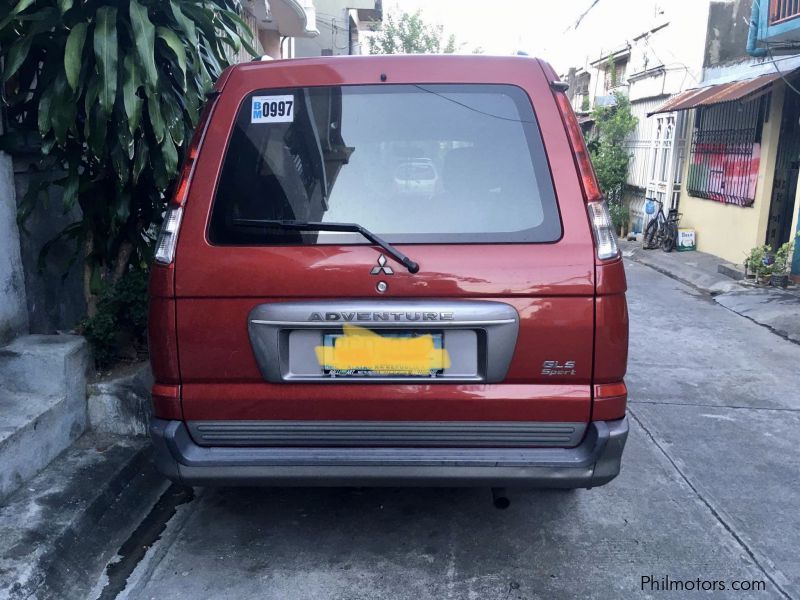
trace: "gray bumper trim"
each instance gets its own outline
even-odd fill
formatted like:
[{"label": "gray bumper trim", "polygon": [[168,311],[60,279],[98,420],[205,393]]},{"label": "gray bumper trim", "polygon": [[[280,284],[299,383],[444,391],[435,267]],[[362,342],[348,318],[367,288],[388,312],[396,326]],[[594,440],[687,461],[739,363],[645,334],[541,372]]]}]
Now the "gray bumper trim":
[{"label": "gray bumper trim", "polygon": [[186,425],[193,440],[203,447],[355,447],[454,447],[575,447],[583,439],[587,424],[578,422],[519,422],[473,421],[469,422],[417,421],[298,421],[285,420],[281,421],[188,421]]},{"label": "gray bumper trim", "polygon": [[193,441],[183,421],[151,420],[150,431],[155,449],[156,463],[160,471],[172,480],[191,485],[272,485],[276,486],[307,485],[331,486],[344,485],[407,485],[559,487],[564,488],[591,487],[605,484],[619,473],[621,456],[628,433],[627,419],[590,423],[583,441],[574,448],[342,448],[244,447],[201,447]]}]

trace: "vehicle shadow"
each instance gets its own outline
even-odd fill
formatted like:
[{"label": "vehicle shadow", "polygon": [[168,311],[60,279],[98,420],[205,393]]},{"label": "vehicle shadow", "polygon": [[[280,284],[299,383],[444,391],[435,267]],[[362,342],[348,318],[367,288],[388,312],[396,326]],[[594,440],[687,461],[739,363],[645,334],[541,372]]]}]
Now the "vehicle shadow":
[{"label": "vehicle shadow", "polygon": [[392,597],[448,596],[439,586],[456,585],[492,591],[492,596],[518,589],[521,581],[532,576],[551,578],[547,560],[529,560],[552,552],[552,548],[574,543],[575,513],[581,491],[509,489],[510,507],[502,511],[493,506],[490,488],[207,488],[198,492],[203,507],[195,517],[202,526],[206,554],[223,553],[233,547],[242,561],[236,567],[255,577],[296,584],[304,572],[313,571],[328,585],[345,592],[359,578],[377,579],[376,587],[394,590]]}]

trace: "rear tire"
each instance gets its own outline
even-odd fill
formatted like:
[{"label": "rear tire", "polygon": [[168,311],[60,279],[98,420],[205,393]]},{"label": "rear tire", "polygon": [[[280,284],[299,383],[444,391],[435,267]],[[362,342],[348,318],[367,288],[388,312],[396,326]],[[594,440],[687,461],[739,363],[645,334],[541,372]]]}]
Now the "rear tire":
[{"label": "rear tire", "polygon": [[657,236],[658,230],[658,220],[654,218],[648,224],[645,230],[643,241],[643,249],[648,250],[658,248]]},{"label": "rear tire", "polygon": [[661,240],[660,246],[663,251],[668,253],[672,251],[675,247],[677,239],[677,230],[674,224],[667,224],[665,228],[664,234]]}]

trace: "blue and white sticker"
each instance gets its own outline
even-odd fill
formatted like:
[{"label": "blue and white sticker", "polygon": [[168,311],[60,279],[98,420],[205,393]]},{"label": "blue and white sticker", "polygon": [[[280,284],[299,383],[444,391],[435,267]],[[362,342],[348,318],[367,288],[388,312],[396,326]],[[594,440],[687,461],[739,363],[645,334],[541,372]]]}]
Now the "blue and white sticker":
[{"label": "blue and white sticker", "polygon": [[258,96],[252,98],[251,111],[251,123],[275,123],[292,122],[294,113],[294,99],[293,95],[281,95],[277,96]]}]

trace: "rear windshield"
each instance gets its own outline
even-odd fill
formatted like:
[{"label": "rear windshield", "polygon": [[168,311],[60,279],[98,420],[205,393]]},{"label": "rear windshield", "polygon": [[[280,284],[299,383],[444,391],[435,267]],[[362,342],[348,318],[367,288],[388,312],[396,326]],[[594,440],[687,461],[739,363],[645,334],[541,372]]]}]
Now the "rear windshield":
[{"label": "rear windshield", "polygon": [[362,85],[259,90],[246,98],[237,116],[219,180],[208,236],[214,244],[367,244],[359,234],[336,232],[296,232],[273,228],[255,229],[237,224],[240,219],[268,219],[356,223],[394,243],[460,243],[553,242],[561,237],[561,224],[539,129],[528,96],[518,87],[507,85]]}]

